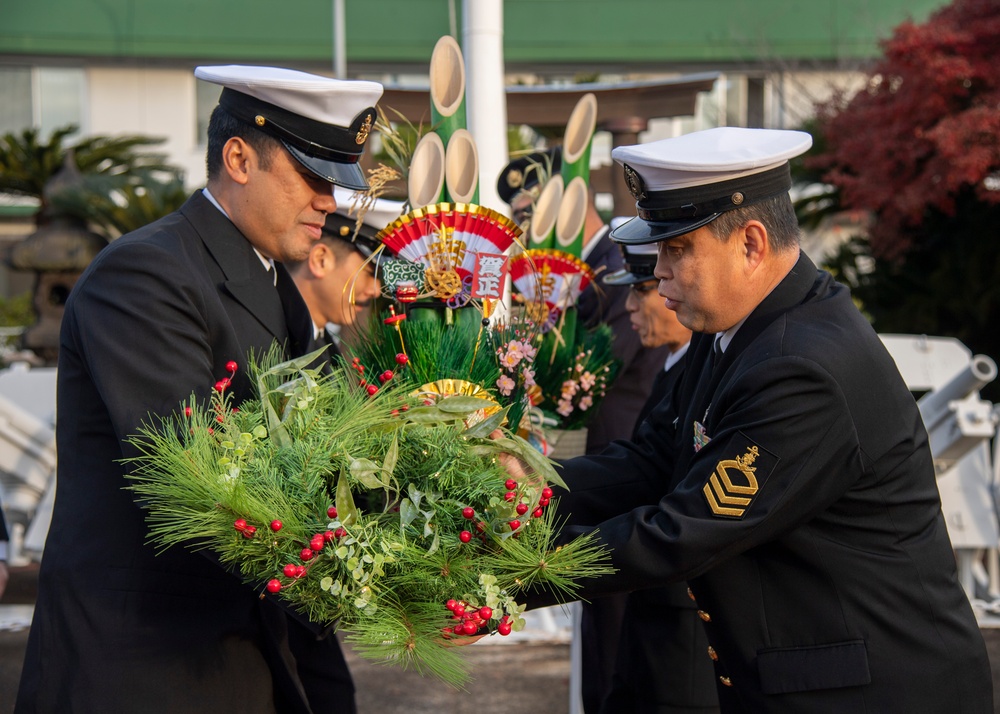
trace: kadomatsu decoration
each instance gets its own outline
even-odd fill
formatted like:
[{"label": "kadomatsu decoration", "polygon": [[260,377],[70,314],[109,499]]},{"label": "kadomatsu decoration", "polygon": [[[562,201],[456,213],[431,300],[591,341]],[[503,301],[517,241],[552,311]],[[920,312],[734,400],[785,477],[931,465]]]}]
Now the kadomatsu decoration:
[{"label": "kadomatsu decoration", "polygon": [[[498,429],[507,412],[482,394],[415,394],[399,373],[409,369],[405,358],[366,385],[346,370],[323,376],[307,368],[316,354],[255,371],[260,398],[234,408],[226,396],[226,380],[220,380],[207,406],[192,398],[181,412],[148,425],[130,440],[141,454],[129,460],[131,489],[148,514],[151,540],[157,547],[209,548],[247,581],[307,615],[313,622],[346,630],[348,643],[363,657],[431,673],[458,687],[466,677],[464,661],[454,640],[485,633],[507,634],[524,626],[519,598],[527,588],[542,588],[571,600],[580,579],[609,572],[606,556],[591,535],[555,548],[556,527],[546,507],[553,493],[544,482],[560,483],[549,462],[523,440]],[[514,481],[498,462],[504,452],[519,456],[539,475],[537,481]]]}]

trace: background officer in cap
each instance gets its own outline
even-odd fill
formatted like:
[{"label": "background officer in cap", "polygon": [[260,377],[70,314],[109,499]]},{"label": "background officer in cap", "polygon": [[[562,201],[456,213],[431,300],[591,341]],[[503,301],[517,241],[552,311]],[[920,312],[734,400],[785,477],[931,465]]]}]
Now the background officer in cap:
[{"label": "background officer in cap", "polygon": [[659,292],[683,324],[694,331],[683,378],[643,423],[634,441],[613,443],[604,453],[566,462],[563,474],[571,490],[562,496],[559,513],[570,518],[566,537],[595,529],[619,572],[584,586],[583,597],[687,580],[705,626],[723,712],[993,712],[991,671],[978,624],[957,578],[954,557],[942,515],[928,439],[914,401],[881,341],[851,302],[849,292],[800,253],[787,160],[806,151],[812,139],[800,132],[722,128],[613,151],[637,200],[638,217],[614,232],[625,243],[658,243]]},{"label": "background officer in cap", "polygon": [[[706,714],[719,711],[712,663],[705,655],[708,643],[695,603],[688,597],[686,583],[671,583],[663,587],[594,599],[606,613],[620,613],[617,619],[602,628],[603,640],[592,644],[615,652],[612,670],[605,674],[607,684],[597,711],[610,713],[623,712],[643,712],[661,714]],[[668,395],[683,373],[684,363],[692,332],[678,321],[676,314],[666,307],[656,291],[658,282],[653,273],[657,257],[656,244],[634,245],[619,244],[624,261],[623,269],[603,277],[604,284],[628,286],[629,294],[625,303],[632,325],[645,348],[666,347],[669,353],[635,422],[633,439],[646,416]],[[627,219],[617,218],[610,223],[613,229]],[[584,657],[590,645],[585,638],[583,642]]]},{"label": "background officer in cap", "polygon": [[[597,453],[614,439],[628,437],[636,414],[646,399],[653,379],[666,358],[666,348],[644,348],[632,329],[625,307],[628,290],[621,286],[608,286],[602,291],[595,282],[582,292],[578,302],[578,316],[588,327],[607,322],[614,334],[613,354],[622,363],[618,375],[588,425],[587,453]],[[512,218],[527,230],[533,204],[549,176],[559,172],[561,164],[561,147],[555,147],[545,152],[537,152],[514,160],[501,172],[497,182],[498,194],[512,209]],[[609,237],[609,229],[594,206],[594,196],[591,190],[584,228],[584,245],[582,259],[599,275],[622,269],[622,256]],[[585,677],[585,687],[593,682]]]},{"label": "background officer in cap", "polygon": [[368,260],[381,244],[377,237],[377,233],[400,214],[402,206],[399,202],[377,199],[374,207],[366,212],[360,226],[356,217],[348,216],[347,200],[339,201],[338,211],[327,216],[320,241],[313,245],[306,260],[287,263],[287,267],[312,316],[317,347],[328,346],[327,357],[331,359],[340,355],[340,328],[353,327],[379,292],[375,263]]},{"label": "background officer in cap", "polygon": [[224,87],[208,128],[208,184],[175,213],[112,243],[96,257],[73,288],[63,318],[58,369],[58,491],[39,576],[39,589],[16,706],[17,712],[353,712],[353,686],[335,639],[314,630],[202,554],[176,547],[157,554],[147,543],[143,513],[125,488],[123,459],[136,451],[124,441],[152,414],[171,414],[194,392],[204,400],[223,377],[237,404],[253,396],[247,361],[278,343],[287,357],[303,353],[312,339],[310,315],[281,262],[305,259],[336,206],[331,185],[360,190],[368,187],[359,165],[382,89],[378,83],[340,81],[274,67],[198,67],[196,76]]}]

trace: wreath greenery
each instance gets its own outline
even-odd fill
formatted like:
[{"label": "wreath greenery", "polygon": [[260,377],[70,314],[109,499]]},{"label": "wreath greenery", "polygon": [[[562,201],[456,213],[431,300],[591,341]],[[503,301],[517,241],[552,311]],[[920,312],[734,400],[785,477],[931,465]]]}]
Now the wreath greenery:
[{"label": "wreath greenery", "polygon": [[[475,396],[417,397],[405,379],[389,380],[373,393],[345,370],[323,375],[309,368],[317,354],[278,364],[274,353],[259,366],[251,365],[260,398],[233,408],[222,380],[208,405],[191,398],[184,410],[146,425],[132,440],[141,454],[129,460],[131,489],[148,513],[151,540],[159,547],[210,548],[242,577],[322,625],[336,625],[361,656],[433,674],[458,687],[467,675],[456,639],[484,632],[506,634],[524,626],[519,598],[529,588],[543,588],[571,600],[578,580],[609,572],[607,555],[590,535],[555,548],[557,526],[546,507],[551,491],[545,483],[561,483],[550,462],[522,439],[501,428],[507,412],[491,400]],[[526,462],[538,477],[514,483],[500,462],[505,452]]]}]

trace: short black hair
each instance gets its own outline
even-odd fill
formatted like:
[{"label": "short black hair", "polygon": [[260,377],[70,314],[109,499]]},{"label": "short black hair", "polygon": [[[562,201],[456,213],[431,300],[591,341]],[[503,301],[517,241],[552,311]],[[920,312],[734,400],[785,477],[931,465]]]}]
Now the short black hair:
[{"label": "short black hair", "polygon": [[790,196],[786,192],[750,205],[724,212],[719,217],[707,224],[713,235],[724,241],[736,230],[744,226],[751,220],[757,220],[765,226],[772,246],[780,252],[798,247],[800,239],[800,231]]},{"label": "short black hair", "polygon": [[228,140],[233,137],[240,137],[255,150],[260,158],[260,166],[265,171],[269,169],[274,151],[282,146],[278,140],[247,123],[234,117],[220,106],[216,106],[211,115],[207,131],[208,141],[206,159],[208,180],[217,177],[222,168],[222,156],[223,148]]}]

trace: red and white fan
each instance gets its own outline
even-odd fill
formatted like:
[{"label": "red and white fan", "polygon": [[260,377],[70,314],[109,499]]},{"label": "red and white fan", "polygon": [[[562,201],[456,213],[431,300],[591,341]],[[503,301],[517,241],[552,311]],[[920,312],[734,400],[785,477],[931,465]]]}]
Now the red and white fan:
[{"label": "red and white fan", "polygon": [[464,284],[472,275],[478,253],[502,254],[522,235],[519,227],[507,217],[488,208],[472,204],[439,203],[414,210],[389,224],[376,237],[399,257],[421,264],[427,269],[440,272],[455,271]]},{"label": "red and white fan", "polygon": [[523,297],[530,313],[532,305],[545,305],[547,315],[533,316],[538,324],[544,324],[548,317],[575,304],[582,292],[594,278],[593,272],[587,264],[571,254],[552,249],[530,249],[511,259],[511,276],[514,286]]}]

